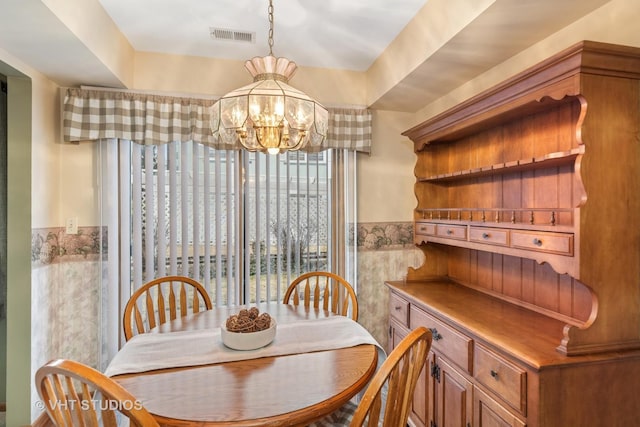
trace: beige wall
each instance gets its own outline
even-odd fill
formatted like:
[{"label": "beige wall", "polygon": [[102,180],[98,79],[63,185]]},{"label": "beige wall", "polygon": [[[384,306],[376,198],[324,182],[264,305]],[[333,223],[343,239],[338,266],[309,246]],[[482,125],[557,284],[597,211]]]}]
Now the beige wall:
[{"label": "beige wall", "polygon": [[373,134],[374,140],[370,157],[363,154],[358,155],[357,172],[358,188],[357,219],[359,223],[368,222],[392,222],[411,221],[413,217],[413,211],[417,203],[414,192],[415,177],[413,172],[416,158],[413,149],[413,143],[408,139],[400,134],[409,127],[414,116],[412,114],[387,111],[373,111]]},{"label": "beige wall", "polygon": [[58,88],[55,84],[36,73],[30,75],[33,85],[33,101],[32,117],[33,123],[32,146],[32,164],[33,168],[32,181],[32,200],[33,204],[32,221],[32,228],[55,226],[62,224],[61,209],[72,195],[64,192],[60,182],[61,164],[60,123],[59,119],[60,115]]},{"label": "beige wall", "polygon": [[125,37],[118,29],[110,17],[102,7],[98,1],[76,0],[41,0],[82,42],[100,61],[107,66],[113,75],[113,79],[108,84],[120,87],[129,87],[133,86],[134,64],[134,50]]},{"label": "beige wall", "polygon": [[[93,143],[83,143],[76,145],[66,144],[58,144],[59,149],[60,165],[56,181],[59,187],[59,200],[62,202],[59,207],[56,223],[52,221],[46,224],[46,227],[64,227],[67,218],[77,218],[79,227],[95,226],[100,224],[99,207],[99,191],[97,179],[98,175],[98,145]],[[44,228],[43,222],[36,226],[34,222],[34,228]]]},{"label": "beige wall", "polygon": [[367,87],[368,105],[372,104],[435,53],[447,42],[486,9],[496,0],[429,0],[397,37],[375,61],[367,72]]},{"label": "beige wall", "polygon": [[[135,57],[135,85],[132,89],[199,96],[219,97],[232,90],[252,82],[252,77],[244,67],[244,61],[227,60],[197,57],[138,52]],[[365,105],[366,101],[365,73],[343,70],[312,68],[299,68],[291,79],[290,84],[327,106],[344,105]]]}]

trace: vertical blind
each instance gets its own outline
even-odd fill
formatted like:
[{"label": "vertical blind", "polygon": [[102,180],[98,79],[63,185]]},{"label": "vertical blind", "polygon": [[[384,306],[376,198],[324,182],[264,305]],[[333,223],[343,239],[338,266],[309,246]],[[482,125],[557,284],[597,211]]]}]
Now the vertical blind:
[{"label": "vertical blind", "polygon": [[145,282],[164,275],[185,275],[200,281],[209,292],[215,305],[250,303],[280,299],[294,276],[310,270],[332,270],[329,253],[333,240],[331,228],[332,176],[331,150],[315,153],[292,152],[276,155],[227,150],[218,150],[195,143],[174,143],[152,146],[120,142],[119,149],[128,151],[131,162],[122,162],[119,189],[121,212],[120,238],[121,242],[121,283],[130,283],[131,292]]}]

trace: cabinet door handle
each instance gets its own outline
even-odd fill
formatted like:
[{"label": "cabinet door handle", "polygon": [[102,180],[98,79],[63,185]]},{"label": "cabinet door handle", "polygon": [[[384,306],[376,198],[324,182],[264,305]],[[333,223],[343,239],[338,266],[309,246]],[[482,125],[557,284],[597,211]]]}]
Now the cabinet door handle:
[{"label": "cabinet door handle", "polygon": [[498,372],[492,369],[490,372],[491,376],[495,379],[498,380]]},{"label": "cabinet door handle", "polygon": [[402,306],[396,306],[394,308],[396,311],[400,311],[402,308]]},{"label": "cabinet door handle", "polygon": [[437,329],[435,328],[429,328],[432,333],[432,337],[434,341],[438,341],[438,340],[442,339],[442,335],[438,333]]},{"label": "cabinet door handle", "polygon": [[537,246],[542,246],[542,240],[538,238],[534,238],[533,240],[533,244]]}]

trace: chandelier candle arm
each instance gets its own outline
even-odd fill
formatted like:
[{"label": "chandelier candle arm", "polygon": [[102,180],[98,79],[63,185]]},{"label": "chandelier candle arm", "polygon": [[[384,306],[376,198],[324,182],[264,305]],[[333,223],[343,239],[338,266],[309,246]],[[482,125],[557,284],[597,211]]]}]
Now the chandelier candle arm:
[{"label": "chandelier candle arm", "polygon": [[328,111],[318,102],[288,84],[289,80],[294,74],[297,68],[296,63],[283,57],[276,58],[272,53],[273,39],[273,6],[270,0],[269,8],[270,29],[269,34],[269,55],[262,57],[255,57],[245,62],[245,67],[253,77],[253,83],[227,93],[212,106],[211,125],[213,135],[226,144],[234,144],[238,142],[247,150],[276,154],[299,149],[309,144],[320,145],[326,137],[328,126]]}]

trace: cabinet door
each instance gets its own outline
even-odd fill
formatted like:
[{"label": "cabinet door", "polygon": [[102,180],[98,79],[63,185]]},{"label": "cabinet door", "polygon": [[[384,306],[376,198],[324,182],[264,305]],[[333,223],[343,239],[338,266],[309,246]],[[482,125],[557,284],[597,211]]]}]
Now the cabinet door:
[{"label": "cabinet door", "polygon": [[483,392],[480,388],[476,387],[474,391],[474,427],[526,427],[525,423],[505,407],[501,405],[496,401]]},{"label": "cabinet door", "polygon": [[433,365],[434,357],[433,353],[430,351],[428,355],[423,369],[418,380],[414,393],[412,410],[410,418],[415,426],[428,426],[432,425],[433,417],[433,385],[431,373],[431,369]]},{"label": "cabinet door", "polygon": [[436,356],[435,390],[436,404],[435,412],[436,424],[439,427],[467,427],[471,425],[472,415],[472,392],[473,388],[472,383],[468,380],[450,364],[440,357]]}]

